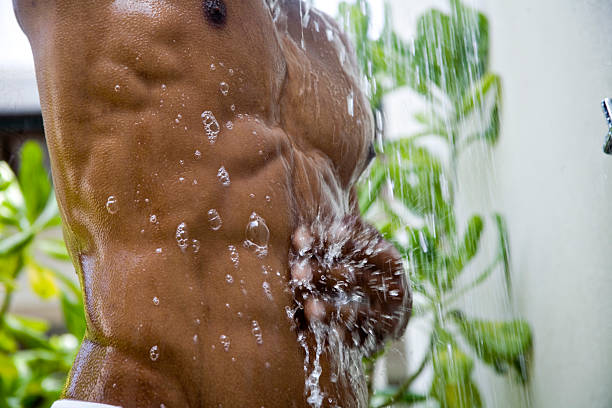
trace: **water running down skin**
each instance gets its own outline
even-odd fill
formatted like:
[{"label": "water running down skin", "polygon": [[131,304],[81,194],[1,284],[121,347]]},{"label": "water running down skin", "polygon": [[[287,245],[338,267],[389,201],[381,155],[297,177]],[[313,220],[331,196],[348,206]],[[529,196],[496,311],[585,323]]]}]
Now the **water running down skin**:
[{"label": "water running down skin", "polygon": [[[408,321],[411,299],[397,252],[359,219],[353,186],[368,163],[373,135],[371,111],[359,85],[359,75],[351,47],[332,19],[313,10],[307,25],[302,28],[299,2],[281,0],[272,11],[263,1],[179,0],[14,0],[17,17],[32,45],[56,193],[64,222],[66,240],[82,285],[87,317],[87,332],[65,388],[64,397],[131,407],[306,407],[303,339],[314,361],[316,345],[310,325],[335,321],[340,330],[334,332],[346,349],[369,344],[368,353],[384,339],[400,336]],[[323,371],[318,379],[323,406],[365,407],[365,397],[343,379],[347,374],[338,363],[340,343],[330,341],[318,359]],[[336,313],[335,292],[362,295]]]}]

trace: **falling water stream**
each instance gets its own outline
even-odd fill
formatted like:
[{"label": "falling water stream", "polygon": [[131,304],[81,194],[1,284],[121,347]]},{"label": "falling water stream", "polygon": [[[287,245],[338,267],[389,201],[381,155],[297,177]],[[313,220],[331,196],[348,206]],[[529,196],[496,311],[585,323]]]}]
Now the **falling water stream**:
[{"label": "falling water stream", "polygon": [[[337,17],[341,25],[353,39],[363,77],[363,90],[369,97],[376,120],[378,157],[360,184],[360,205],[364,216],[394,242],[404,257],[405,269],[412,282],[415,299],[413,318],[407,333],[400,341],[387,345],[386,355],[366,364],[372,406],[436,406],[452,408],[528,406],[527,390],[532,340],[529,325],[517,317],[513,307],[509,249],[504,219],[492,206],[492,150],[499,139],[503,96],[500,77],[490,70],[489,22],[476,5],[453,0],[425,3],[387,2],[379,13],[385,15],[383,32],[371,34],[371,3],[364,0],[341,4]],[[316,336],[316,345],[309,347],[302,336],[300,341],[305,351],[305,391],[312,407],[324,406],[324,398],[318,385],[321,369],[318,359],[326,346],[336,353],[340,362],[348,350],[327,339],[338,334],[334,327],[317,324],[310,327]],[[301,4],[302,34],[311,22],[312,4]],[[353,93],[347,97],[347,115],[353,115]],[[414,16],[416,20],[407,24],[401,12]]]}]

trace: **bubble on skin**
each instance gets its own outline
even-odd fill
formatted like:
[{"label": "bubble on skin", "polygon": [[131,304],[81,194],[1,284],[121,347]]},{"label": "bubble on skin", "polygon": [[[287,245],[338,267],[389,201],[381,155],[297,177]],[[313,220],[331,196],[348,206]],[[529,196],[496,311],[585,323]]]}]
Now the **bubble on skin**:
[{"label": "bubble on skin", "polygon": [[236,107],[233,103],[230,107],[230,108],[233,113],[236,109]]},{"label": "bubble on skin", "polygon": [[168,90],[167,89],[167,86],[164,84],[161,85],[161,90],[164,91]]},{"label": "bubble on skin", "polygon": [[221,93],[225,96],[227,96],[229,92],[229,85],[225,82],[221,82],[219,86],[220,88]]},{"label": "bubble on skin", "polygon": [[150,359],[153,361],[156,361],[159,357],[160,354],[159,349],[157,345],[153,345],[155,346],[152,346],[149,352]]},{"label": "bubble on skin", "polygon": [[226,282],[230,284],[233,283],[233,276],[231,274],[227,274],[225,277]]},{"label": "bubble on skin", "polygon": [[196,344],[198,341],[198,334],[194,334],[193,339],[194,344]]},{"label": "bubble on skin", "polygon": [[114,88],[115,92],[119,92],[121,88],[121,87],[118,83]]},{"label": "bubble on skin", "polygon": [[228,172],[227,171],[224,166],[221,166],[218,171],[217,176],[219,180],[223,186],[229,186],[231,183],[230,177]]},{"label": "bubble on skin", "polygon": [[268,195],[266,195],[265,198],[266,202],[270,203],[271,201],[271,197]]},{"label": "bubble on skin", "polygon": [[230,258],[234,267],[234,268],[238,269],[239,265],[239,254],[235,246],[234,245],[230,245],[229,244],[228,249],[230,253]]},{"label": "bubble on skin", "polygon": [[268,245],[270,234],[270,232],[266,224],[264,219],[254,212],[253,212],[250,217],[249,223],[247,224],[245,232],[246,239],[244,242],[245,247],[253,249],[258,257],[262,257],[266,256],[268,251]]},{"label": "bubble on skin", "polygon": [[117,199],[113,196],[109,196],[106,203],[106,207],[107,211],[111,214],[115,214],[118,212],[119,208]]},{"label": "bubble on skin", "polygon": [[199,150],[195,150],[194,155],[195,160],[197,160],[201,159],[202,155],[202,154]]},{"label": "bubble on skin", "polygon": [[158,248],[154,251],[159,254],[162,253],[162,248]]},{"label": "bubble on skin", "polygon": [[257,344],[261,345],[263,342],[262,331],[257,321],[253,319],[252,324],[252,329],[251,331],[254,336],[256,340]]},{"label": "bubble on skin", "polygon": [[211,63],[210,68],[211,71],[215,71],[216,69],[216,67],[214,63]]},{"label": "bubble on skin", "polygon": [[225,335],[221,335],[220,337],[220,341],[225,351],[228,352],[230,347],[230,342],[229,338]]},{"label": "bubble on skin", "polygon": [[226,124],[226,128],[229,130],[232,130],[234,125],[233,126],[233,122],[232,121],[228,121]]},{"label": "bubble on skin", "polygon": [[210,209],[208,212],[208,220],[210,227],[213,231],[218,231],[222,226],[222,220],[217,210],[215,209]]},{"label": "bubble on skin", "polygon": [[211,111],[204,111],[201,115],[202,119],[208,139],[211,145],[215,143],[220,130],[219,124],[215,117]]},{"label": "bubble on skin", "polygon": [[153,303],[156,307],[157,306],[160,304],[160,301],[158,297],[156,295],[153,299]]},{"label": "bubble on skin", "polygon": [[154,214],[152,214],[149,218],[150,223],[155,224],[157,223],[157,216]]},{"label": "bubble on skin", "polygon": [[186,225],[183,221],[182,223],[178,225],[175,236],[177,241],[177,243],[180,249],[184,252],[188,246],[189,239]]},{"label": "bubble on skin", "polygon": [[232,76],[234,75],[234,70],[230,68],[228,71],[229,75]]}]

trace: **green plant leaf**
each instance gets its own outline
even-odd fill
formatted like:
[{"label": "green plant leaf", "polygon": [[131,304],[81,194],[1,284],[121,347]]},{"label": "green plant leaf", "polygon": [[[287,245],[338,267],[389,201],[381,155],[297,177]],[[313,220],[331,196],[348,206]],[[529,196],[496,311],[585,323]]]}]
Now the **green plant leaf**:
[{"label": "green plant leaf", "polygon": [[493,215],[494,217],[498,231],[499,241],[499,249],[502,256],[504,270],[504,274],[506,286],[507,293],[510,298],[512,297],[512,285],[510,263],[509,245],[508,234],[506,223],[504,218],[501,214],[497,213]]},{"label": "green plant leaf", "polygon": [[19,272],[23,265],[22,261],[22,257],[20,253],[7,256],[0,257],[0,281],[6,282],[10,282],[14,280],[17,276]]},{"label": "green plant leaf", "polygon": [[27,141],[23,146],[21,150],[21,159],[19,173],[19,178],[20,186],[25,200],[27,217],[32,223],[44,209],[52,189],[48,176],[48,172],[44,165],[44,157],[43,150],[37,142],[31,141]]},{"label": "green plant leaf", "polygon": [[5,224],[15,225],[19,225],[20,218],[25,215],[25,206],[24,199],[15,175],[10,167],[6,162],[2,161],[0,164],[0,181],[4,187],[0,192],[0,216]]},{"label": "green plant leaf", "polygon": [[38,248],[48,255],[56,259],[69,262],[71,259],[68,253],[65,243],[62,239],[52,239],[48,239],[38,240],[37,244]]},{"label": "green plant leaf", "polygon": [[359,185],[358,190],[359,207],[362,214],[365,214],[371,207],[378,198],[381,189],[386,179],[386,171],[383,165],[376,159],[371,168],[370,173],[366,180]]},{"label": "green plant leaf", "polygon": [[8,257],[14,255],[20,251],[28,245],[34,237],[34,232],[30,229],[24,231],[20,231],[6,237],[0,240],[0,257]]},{"label": "green plant leaf", "polygon": [[61,306],[66,327],[70,333],[74,335],[78,339],[82,339],[84,336],[86,328],[86,324],[84,310],[84,305],[80,299],[77,300],[73,299],[65,293],[61,293],[60,299],[61,301]]},{"label": "green plant leaf", "polygon": [[5,328],[9,334],[13,336],[24,348],[36,348],[49,349],[51,348],[46,338],[45,333],[49,327],[46,321],[9,314],[5,318]]},{"label": "green plant leaf", "polygon": [[417,33],[414,43],[414,50],[411,62],[411,87],[426,96],[430,96],[432,92],[432,85],[442,90],[454,101],[459,100],[473,81],[478,79],[487,71],[488,63],[488,22],[485,16],[470,8],[465,7],[458,1],[453,1],[451,5],[451,13],[447,14],[435,9],[428,10],[419,19],[417,23]]},{"label": "green plant leaf", "polygon": [[40,265],[31,259],[26,264],[26,269],[29,282],[32,289],[39,297],[46,300],[55,297],[59,294],[59,289],[56,284],[53,271]]},{"label": "green plant leaf", "polygon": [[482,360],[495,368],[498,372],[503,373],[507,371],[509,367],[515,367],[520,379],[524,382],[528,381],[527,370],[520,367],[525,367],[531,352],[532,342],[531,330],[528,323],[523,320],[516,320],[500,322],[495,322],[483,320],[468,319],[458,312],[454,314],[462,333],[467,341]]},{"label": "green plant leaf", "polygon": [[436,332],[437,341],[433,350],[433,358],[434,378],[432,384],[430,393],[440,404],[440,408],[481,408],[482,404],[479,391],[471,379],[474,363],[472,359],[460,349],[448,331],[438,328]]}]

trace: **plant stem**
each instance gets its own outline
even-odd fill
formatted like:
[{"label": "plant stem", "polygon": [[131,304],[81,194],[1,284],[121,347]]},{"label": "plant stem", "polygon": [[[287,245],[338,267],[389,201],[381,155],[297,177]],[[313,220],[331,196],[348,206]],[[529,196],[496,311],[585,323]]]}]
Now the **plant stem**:
[{"label": "plant stem", "polygon": [[8,287],[5,284],[5,296],[0,307],[0,326],[1,328],[4,324],[5,316],[8,311],[12,298],[13,293],[13,289]]},{"label": "plant stem", "polygon": [[497,255],[499,256],[479,275],[477,279],[467,286],[461,289],[460,289],[448,298],[444,299],[441,303],[446,305],[450,305],[455,302],[462,297],[468,292],[475,288],[485,281],[491,274],[502,260],[503,259],[501,255]]},{"label": "plant stem", "polygon": [[378,406],[378,408],[382,408],[387,407],[399,401],[402,397],[409,389],[413,382],[421,375],[423,371],[427,366],[431,358],[433,350],[433,343],[434,345],[433,334],[430,339],[430,344],[425,356],[423,360],[416,371],[403,383],[393,396],[389,397],[382,405]]}]

